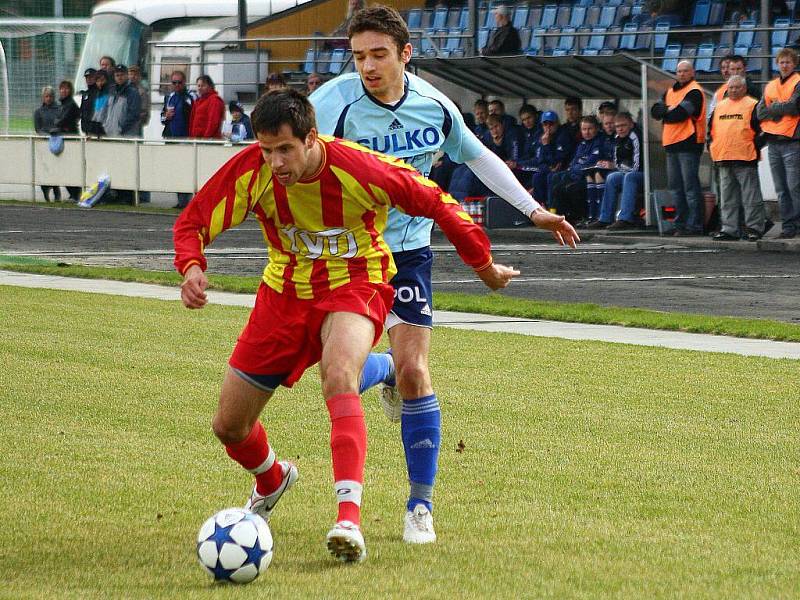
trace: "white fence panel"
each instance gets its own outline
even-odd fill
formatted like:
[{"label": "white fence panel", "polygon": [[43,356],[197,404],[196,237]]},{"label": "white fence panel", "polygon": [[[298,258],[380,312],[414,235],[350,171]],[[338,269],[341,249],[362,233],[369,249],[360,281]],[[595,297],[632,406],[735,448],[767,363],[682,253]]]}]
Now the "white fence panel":
[{"label": "white fence panel", "polygon": [[223,145],[215,144],[198,144],[197,148],[198,152],[198,164],[197,184],[199,190],[211,176],[226,162],[233,156],[247,147],[246,144]]},{"label": "white fence panel", "polygon": [[82,141],[78,139],[71,140],[65,139],[63,152],[56,156],[49,151],[48,139],[34,139],[35,169],[35,181],[37,185],[68,186],[81,187],[85,186],[82,150]]},{"label": "white fence panel", "polygon": [[160,142],[146,142],[139,145],[140,167],[140,189],[155,192],[172,192],[195,193],[195,150],[193,144],[175,144]]},{"label": "white fence panel", "polygon": [[31,140],[28,138],[0,138],[0,179],[0,183],[7,184],[30,184],[33,178],[31,152]]},{"label": "white fence panel", "polygon": [[138,174],[137,169],[137,144],[132,141],[118,141],[86,140],[86,181],[96,181],[100,175],[105,174],[110,175],[112,188],[127,190],[136,189],[138,183],[137,178]]}]

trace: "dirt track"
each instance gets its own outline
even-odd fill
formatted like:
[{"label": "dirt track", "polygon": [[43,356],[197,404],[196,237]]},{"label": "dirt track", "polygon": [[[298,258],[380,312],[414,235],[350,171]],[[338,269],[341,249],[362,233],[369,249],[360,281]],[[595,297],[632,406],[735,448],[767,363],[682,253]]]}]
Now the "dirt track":
[{"label": "dirt track", "polygon": [[[522,275],[504,294],[546,300],[595,303],[717,315],[726,315],[800,322],[800,253],[754,251],[740,242],[724,247],[708,243],[702,248],[656,237],[605,241],[583,243],[577,251],[561,249],[538,232],[527,231],[491,231],[497,261],[520,268]],[[175,216],[158,214],[0,205],[0,254],[24,254],[89,265],[131,266],[164,271],[172,269],[171,229]],[[210,271],[234,274],[259,274],[267,258],[259,227],[251,220],[236,229],[224,233],[208,251]],[[438,234],[434,236],[434,290],[482,293],[485,289]]]}]

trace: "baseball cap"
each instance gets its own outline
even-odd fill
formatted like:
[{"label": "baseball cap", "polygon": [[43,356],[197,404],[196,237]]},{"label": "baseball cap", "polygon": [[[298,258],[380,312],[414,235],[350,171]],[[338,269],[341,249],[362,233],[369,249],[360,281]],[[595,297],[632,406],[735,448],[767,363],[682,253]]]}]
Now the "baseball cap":
[{"label": "baseball cap", "polygon": [[123,64],[117,64],[112,72],[117,73],[123,72],[126,73],[128,72],[128,67]]},{"label": "baseball cap", "polygon": [[555,123],[558,122],[558,116],[556,112],[552,111],[545,111],[542,115],[540,119],[540,123],[549,122]]},{"label": "baseball cap", "polygon": [[87,68],[84,72],[84,77],[88,77],[93,76],[97,73],[96,69],[92,68]]},{"label": "baseball cap", "polygon": [[242,105],[236,101],[231,101],[228,106],[229,111],[232,112],[238,111],[239,112],[244,113],[244,110]]}]

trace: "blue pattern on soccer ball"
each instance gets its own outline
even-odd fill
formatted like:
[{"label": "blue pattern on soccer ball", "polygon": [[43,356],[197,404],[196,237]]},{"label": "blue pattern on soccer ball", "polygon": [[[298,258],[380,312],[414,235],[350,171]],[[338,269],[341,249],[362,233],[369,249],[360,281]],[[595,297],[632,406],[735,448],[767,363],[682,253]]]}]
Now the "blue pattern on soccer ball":
[{"label": "blue pattern on soccer ball", "polygon": [[212,570],[215,581],[230,581],[231,575],[243,567],[252,563],[258,568],[261,560],[268,552],[261,548],[258,537],[257,537],[252,547],[245,546],[235,541],[230,535],[230,533],[234,526],[244,521],[251,520],[250,515],[246,515],[241,521],[222,528],[215,521],[215,531],[205,540],[198,542],[197,546],[198,550],[201,544],[207,541],[214,541],[219,555],[225,543],[237,545],[245,551],[247,558],[239,567],[232,569],[227,569],[222,566],[218,557],[215,565]]}]

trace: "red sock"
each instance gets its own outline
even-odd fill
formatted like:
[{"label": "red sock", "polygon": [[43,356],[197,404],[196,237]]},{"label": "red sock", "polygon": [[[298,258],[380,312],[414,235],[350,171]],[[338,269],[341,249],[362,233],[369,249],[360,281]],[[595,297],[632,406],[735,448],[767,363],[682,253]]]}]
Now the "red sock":
[{"label": "red sock", "polygon": [[229,456],[247,470],[255,475],[256,481],[256,488],[259,494],[266,495],[278,489],[281,483],[283,475],[281,465],[277,462],[275,453],[269,446],[266,432],[261,422],[257,420],[247,438],[241,442],[225,446],[226,451]]},{"label": "red sock", "polygon": [[347,520],[360,525],[360,509],[364,468],[367,446],[367,432],[360,397],[355,393],[345,393],[328,398],[326,402],[331,420],[331,434],[330,439],[335,487],[338,504],[338,521]]}]

